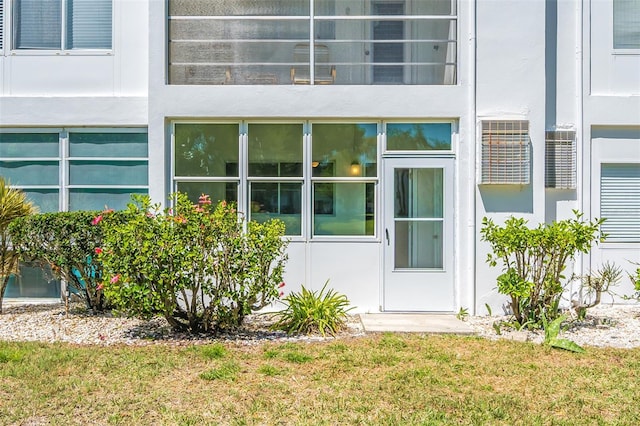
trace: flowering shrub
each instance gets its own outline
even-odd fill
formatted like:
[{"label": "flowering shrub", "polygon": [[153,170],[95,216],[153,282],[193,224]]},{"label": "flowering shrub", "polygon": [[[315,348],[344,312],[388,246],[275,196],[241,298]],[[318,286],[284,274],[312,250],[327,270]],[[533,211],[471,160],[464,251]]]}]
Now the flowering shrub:
[{"label": "flowering shrub", "polygon": [[252,222],[245,224],[233,205],[222,202],[214,207],[207,195],[201,196],[198,204],[193,205],[185,194],[178,193],[173,196],[174,208],[161,210],[158,205],[151,205],[148,197],[136,196],[121,217],[107,213],[96,217],[95,221],[105,234],[103,245],[95,250],[105,270],[103,284],[106,295],[116,307],[132,316],[147,317],[157,314],[163,315],[172,327],[179,330],[198,331],[216,331],[240,325],[246,315],[267,305],[278,297],[278,286],[281,281],[286,257],[285,251],[287,242],[283,240],[284,224],[279,221],[270,221],[263,224]]},{"label": "flowering shrub", "polygon": [[49,266],[56,278],[65,280],[67,284],[84,300],[88,308],[98,312],[108,307],[100,285],[102,278],[102,265],[95,259],[98,252],[93,249],[102,243],[102,232],[100,228],[92,225],[92,221],[96,216],[96,212],[88,211],[45,213],[23,217],[13,222],[10,227],[11,237],[15,248],[23,260],[33,261]]}]

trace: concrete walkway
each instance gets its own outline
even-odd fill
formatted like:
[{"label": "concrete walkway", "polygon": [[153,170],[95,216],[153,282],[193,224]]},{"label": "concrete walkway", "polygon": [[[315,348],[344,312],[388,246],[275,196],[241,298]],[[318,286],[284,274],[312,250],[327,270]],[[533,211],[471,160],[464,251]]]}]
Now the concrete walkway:
[{"label": "concrete walkway", "polygon": [[361,321],[366,332],[409,332],[439,334],[449,334],[470,335],[475,334],[474,330],[468,324],[457,319],[455,315],[435,314],[382,313],[369,314],[360,314]]}]

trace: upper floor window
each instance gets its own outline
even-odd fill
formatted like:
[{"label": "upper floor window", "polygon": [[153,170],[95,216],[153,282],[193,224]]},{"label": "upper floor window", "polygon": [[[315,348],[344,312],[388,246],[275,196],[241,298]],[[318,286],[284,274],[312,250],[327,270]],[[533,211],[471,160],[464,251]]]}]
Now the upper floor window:
[{"label": "upper floor window", "polygon": [[339,0],[219,0],[212,2],[193,0],[169,0],[168,24],[169,68],[169,84],[400,84],[447,85],[456,83],[457,59],[457,19],[456,0],[367,0],[363,1]]},{"label": "upper floor window", "polygon": [[13,49],[48,50],[95,49],[112,49],[112,0],[14,0],[12,5],[13,9]]},{"label": "upper floor window", "polygon": [[636,0],[613,0],[613,44],[614,49],[640,49],[640,1]]}]

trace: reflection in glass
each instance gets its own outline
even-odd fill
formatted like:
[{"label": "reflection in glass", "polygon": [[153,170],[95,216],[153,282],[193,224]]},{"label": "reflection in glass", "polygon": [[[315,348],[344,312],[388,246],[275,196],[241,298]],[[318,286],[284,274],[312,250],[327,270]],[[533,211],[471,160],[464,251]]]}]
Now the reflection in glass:
[{"label": "reflection in glass", "polygon": [[238,177],[239,145],[239,124],[188,124],[175,124],[175,176],[195,176]]},{"label": "reflection in glass", "polygon": [[[313,184],[314,208],[313,227],[315,235],[352,236],[374,235],[375,227],[375,183],[341,183],[330,184],[318,182]],[[322,204],[315,201],[322,199]],[[332,191],[328,192],[330,187]]]},{"label": "reflection in glass", "polygon": [[148,168],[147,161],[124,161],[74,160],[69,163],[69,176],[70,184],[75,185],[147,185],[148,181]]},{"label": "reflection in glass", "polygon": [[387,126],[387,150],[409,151],[440,150],[451,150],[451,123],[420,123],[416,124],[406,123],[389,123]]},{"label": "reflection in glass", "polygon": [[285,223],[286,231],[286,235],[301,235],[301,220],[302,186],[300,182],[283,183],[267,182],[251,182],[251,197],[250,201],[251,209],[250,219],[255,221],[262,222],[275,218],[281,220]]},{"label": "reflection in glass", "polygon": [[69,155],[72,157],[147,157],[148,151],[147,133],[82,133],[74,132],[69,134]]},{"label": "reflection in glass", "polygon": [[0,161],[0,174],[7,181],[14,185],[59,185],[59,172],[58,161]]},{"label": "reflection in glass", "polygon": [[342,123],[338,124],[313,124],[312,157],[313,177],[340,177],[375,177],[377,173],[377,125],[373,123],[359,124]]},{"label": "reflection in glass", "polygon": [[221,201],[232,202],[237,203],[238,182],[178,182],[177,187],[177,191],[187,194],[189,198],[194,204],[198,202],[199,198],[202,194],[209,195],[212,203],[216,204]]},{"label": "reflection in glass", "polygon": [[106,208],[117,210],[122,210],[126,208],[127,204],[131,202],[131,194],[147,194],[147,190],[115,189],[98,189],[74,188],[69,190],[69,211],[88,210],[102,210]]},{"label": "reflection in glass", "polygon": [[411,221],[395,221],[395,242],[394,247],[395,253],[395,269],[418,268],[443,268],[443,221]]},{"label": "reflection in glass", "polygon": [[22,157],[55,158],[59,157],[59,133],[0,133],[0,157],[18,158]]},{"label": "reflection in glass", "polygon": [[59,211],[59,193],[58,189],[24,189],[23,191],[26,195],[29,200],[35,204],[38,208],[40,213],[44,213],[55,212]]},{"label": "reflection in glass", "polygon": [[249,176],[254,177],[302,177],[303,139],[303,131],[302,124],[249,124],[248,134]]},{"label": "reflection in glass", "polygon": [[394,170],[394,217],[399,218],[443,218],[443,169],[437,168],[416,168],[406,169],[398,168]]},{"label": "reflection in glass", "polygon": [[7,298],[58,298],[61,296],[61,289],[60,282],[54,279],[51,271],[48,267],[42,268],[30,263],[20,263],[20,273],[16,275],[12,275],[8,283],[4,296]]}]

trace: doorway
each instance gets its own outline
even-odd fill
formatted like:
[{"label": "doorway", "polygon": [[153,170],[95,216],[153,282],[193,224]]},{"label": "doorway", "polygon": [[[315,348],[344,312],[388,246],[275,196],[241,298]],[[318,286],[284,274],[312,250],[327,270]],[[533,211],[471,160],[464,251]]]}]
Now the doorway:
[{"label": "doorway", "polygon": [[453,159],[441,158],[405,158],[385,160],[384,175],[384,267],[383,306],[385,311],[453,312],[454,308],[454,228]]}]

